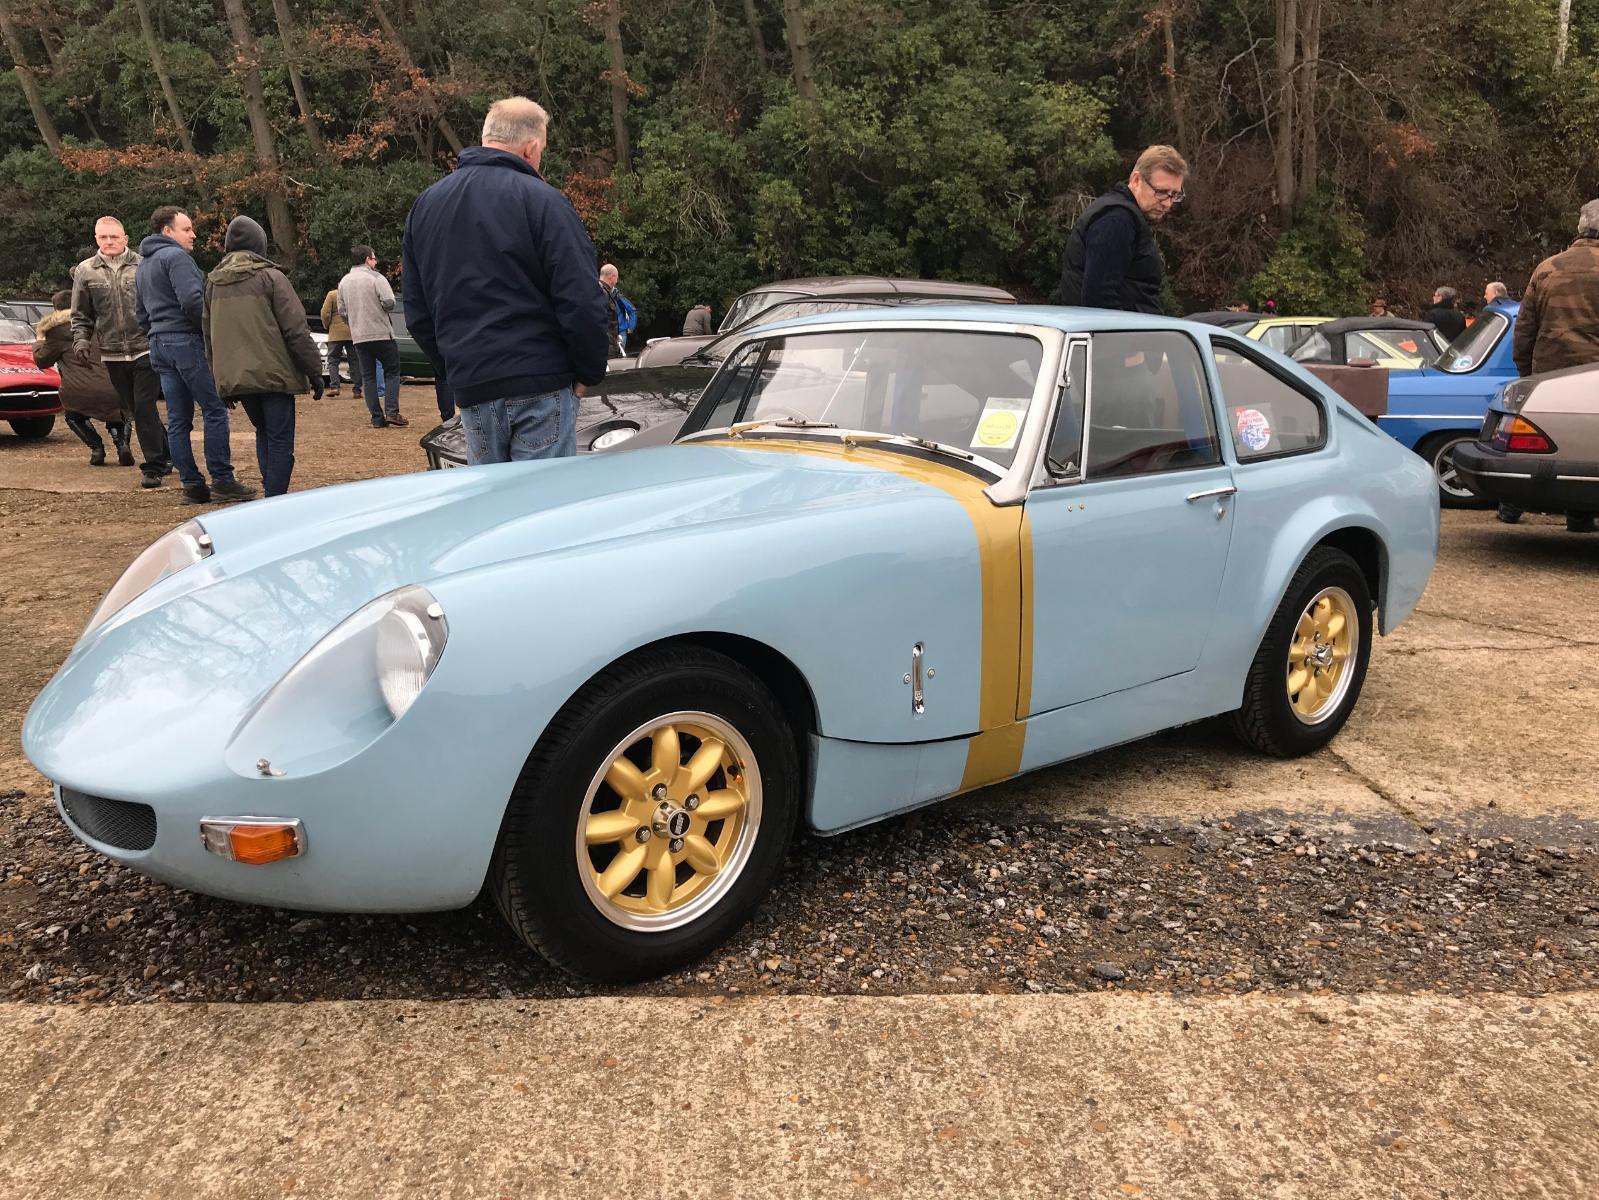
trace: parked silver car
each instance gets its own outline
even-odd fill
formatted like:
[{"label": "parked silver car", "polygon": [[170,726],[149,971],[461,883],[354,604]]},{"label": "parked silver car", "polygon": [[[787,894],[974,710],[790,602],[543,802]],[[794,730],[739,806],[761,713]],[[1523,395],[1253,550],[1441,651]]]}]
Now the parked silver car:
[{"label": "parked silver car", "polygon": [[1461,477],[1479,496],[1516,509],[1566,515],[1568,528],[1576,532],[1593,532],[1595,514],[1599,512],[1599,363],[1511,380],[1492,401],[1476,443],[1456,449],[1454,459]]}]

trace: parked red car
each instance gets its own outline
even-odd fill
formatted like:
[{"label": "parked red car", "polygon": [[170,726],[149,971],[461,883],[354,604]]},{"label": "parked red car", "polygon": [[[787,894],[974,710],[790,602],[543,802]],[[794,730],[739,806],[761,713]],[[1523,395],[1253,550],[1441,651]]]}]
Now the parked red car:
[{"label": "parked red car", "polygon": [[40,369],[34,364],[31,349],[35,331],[25,321],[0,317],[0,420],[7,420],[19,438],[36,439],[47,436],[55,424],[56,415],[64,412],[60,400],[60,376],[54,368]]}]

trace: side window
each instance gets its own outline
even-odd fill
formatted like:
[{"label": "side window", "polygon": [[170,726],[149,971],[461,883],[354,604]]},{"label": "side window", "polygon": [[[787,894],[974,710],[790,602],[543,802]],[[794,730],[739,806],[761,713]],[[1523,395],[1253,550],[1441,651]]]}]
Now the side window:
[{"label": "side window", "polygon": [[1071,347],[1067,362],[1066,378],[1063,382],[1057,414],[1047,453],[1046,466],[1051,477],[1062,480],[1081,477],[1081,453],[1087,390],[1087,347],[1080,342]]},{"label": "side window", "polygon": [[705,419],[696,421],[692,414],[684,429],[684,433],[727,427],[736,422],[741,404],[748,391],[761,345],[757,344],[745,348],[719,372],[695,409],[695,413],[706,413]]},{"label": "side window", "polygon": [[1269,348],[1282,353],[1287,353],[1291,346],[1298,340],[1301,331],[1299,327],[1290,325],[1278,325],[1269,328],[1264,332],[1259,340]]},{"label": "side window", "polygon": [[1322,405],[1304,392],[1231,347],[1219,342],[1212,345],[1227,421],[1239,461],[1246,462],[1312,449],[1324,444],[1326,434],[1326,415]]},{"label": "side window", "polygon": [[1086,477],[1091,480],[1207,466],[1220,462],[1219,447],[1199,353],[1188,336],[1169,332],[1099,333],[1092,339],[1089,420],[1085,451]]}]

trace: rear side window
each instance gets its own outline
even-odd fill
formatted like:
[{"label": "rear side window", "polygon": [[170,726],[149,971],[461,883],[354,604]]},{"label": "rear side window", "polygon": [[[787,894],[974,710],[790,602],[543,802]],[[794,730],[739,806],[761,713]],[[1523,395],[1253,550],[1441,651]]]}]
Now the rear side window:
[{"label": "rear side window", "polygon": [[1084,453],[1087,479],[1131,476],[1211,465],[1221,461],[1210,401],[1197,348],[1185,335],[1167,332],[1097,333],[1092,341],[1087,437]]},{"label": "rear side window", "polygon": [[1245,462],[1305,451],[1323,445],[1326,437],[1326,413],[1319,401],[1232,347],[1215,342],[1213,350],[1226,418],[1238,460]]}]

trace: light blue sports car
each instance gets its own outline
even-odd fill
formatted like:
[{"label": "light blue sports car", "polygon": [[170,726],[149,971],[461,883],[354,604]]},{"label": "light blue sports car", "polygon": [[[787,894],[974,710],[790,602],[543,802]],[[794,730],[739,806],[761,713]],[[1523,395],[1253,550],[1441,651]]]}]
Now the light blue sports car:
[{"label": "light blue sports car", "polygon": [[411,475],[312,491],[205,515],[167,534],[132,563],[28,716],[23,740],[74,832],[97,851],[182,888],[288,908],[393,912],[466,906],[486,887],[518,934],[558,965],[614,982],[657,975],[711,952],[747,919],[773,881],[797,823],[830,834],[1180,724],[1226,714],[1244,740],[1269,755],[1303,755],[1332,739],[1358,700],[1375,630],[1389,630],[1416,606],[1438,549],[1438,495],[1428,466],[1287,360],[1220,329],[1167,319],[1073,309],[972,307],[830,315],[757,330],[724,361],[674,444],[619,454]]}]

